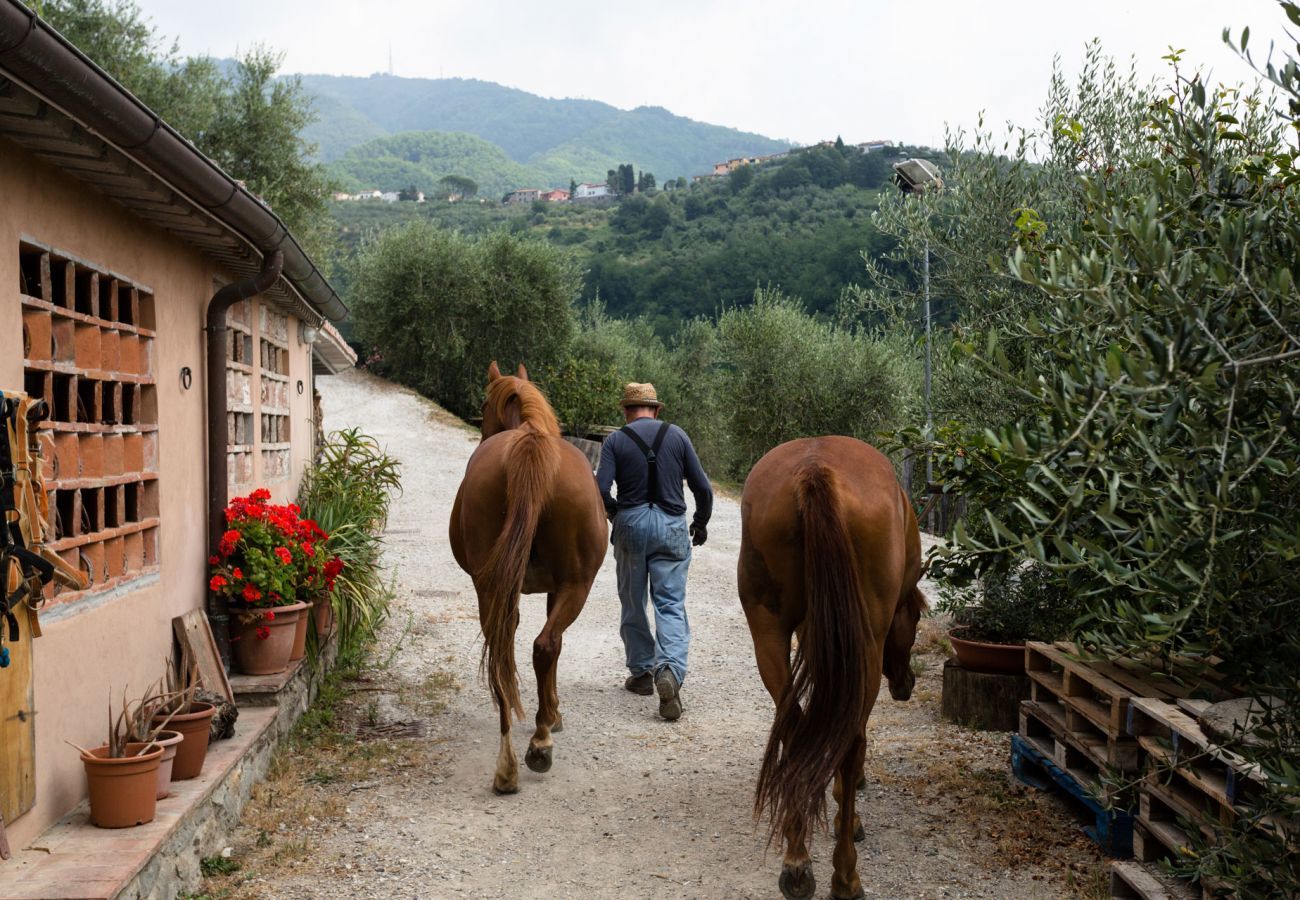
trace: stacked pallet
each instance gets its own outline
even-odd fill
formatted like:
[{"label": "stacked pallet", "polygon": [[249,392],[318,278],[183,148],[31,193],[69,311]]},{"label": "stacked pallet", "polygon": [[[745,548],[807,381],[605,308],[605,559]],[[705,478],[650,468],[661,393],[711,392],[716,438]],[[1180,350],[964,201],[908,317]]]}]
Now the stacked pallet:
[{"label": "stacked pallet", "polygon": [[1146,752],[1139,737],[1130,730],[1132,710],[1139,701],[1174,703],[1196,692],[1213,694],[1222,693],[1203,678],[1186,671],[1167,674],[1131,661],[1119,662],[1080,659],[1074,644],[1029,642],[1026,648],[1026,670],[1031,682],[1031,698],[1021,703],[1019,733],[1013,741],[1013,767],[1021,779],[1035,784],[1025,768],[1035,768],[1083,804],[1095,818],[1085,831],[1112,856],[1129,857],[1134,842],[1143,839],[1132,832],[1133,814],[1140,811],[1140,780]]}]

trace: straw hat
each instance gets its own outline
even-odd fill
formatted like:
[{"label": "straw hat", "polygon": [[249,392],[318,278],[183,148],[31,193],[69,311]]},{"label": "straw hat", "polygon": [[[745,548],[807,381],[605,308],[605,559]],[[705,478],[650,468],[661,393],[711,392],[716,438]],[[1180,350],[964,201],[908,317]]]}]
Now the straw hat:
[{"label": "straw hat", "polygon": [[629,383],[625,387],[620,403],[622,407],[636,406],[659,407],[663,405],[657,398],[657,394],[654,385],[649,383]]}]

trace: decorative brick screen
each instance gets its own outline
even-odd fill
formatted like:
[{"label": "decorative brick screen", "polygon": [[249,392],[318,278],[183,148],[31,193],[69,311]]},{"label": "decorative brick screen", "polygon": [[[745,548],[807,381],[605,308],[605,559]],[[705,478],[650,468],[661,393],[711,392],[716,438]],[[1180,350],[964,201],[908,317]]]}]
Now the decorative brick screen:
[{"label": "decorative brick screen", "polygon": [[[100,591],[158,569],[159,488],[157,471],[158,407],[153,367],[154,299],[149,289],[64,253],[21,241],[19,290],[23,309],[24,388],[30,395],[43,397],[51,409],[40,431],[55,539],[49,547],[89,575],[90,591]],[[46,591],[61,602],[83,595],[50,587]]]},{"label": "decorative brick screen", "polygon": [[288,342],[288,317],[270,310],[266,305],[259,305],[260,315],[259,343],[260,355],[260,401],[261,450],[263,480],[269,483],[286,480],[290,473],[290,416]]},{"label": "decorative brick screen", "polygon": [[253,460],[255,437],[253,430],[254,415],[252,385],[255,377],[252,328],[252,301],[244,300],[233,305],[227,312],[228,337],[227,352],[227,418],[228,436],[227,445],[228,481],[232,487],[238,485],[250,485],[254,477]]}]

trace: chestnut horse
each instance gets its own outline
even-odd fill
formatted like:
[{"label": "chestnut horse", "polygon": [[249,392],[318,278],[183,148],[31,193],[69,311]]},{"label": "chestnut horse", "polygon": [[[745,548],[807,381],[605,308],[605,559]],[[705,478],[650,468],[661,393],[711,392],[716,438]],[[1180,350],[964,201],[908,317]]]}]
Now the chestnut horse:
[{"label": "chestnut horse", "polygon": [[[854,809],[856,787],[863,771],[866,726],[884,674],[895,699],[907,700],[914,684],[909,657],[925,599],[917,586],[921,570],[920,537],[913,507],[901,489],[889,461],[879,451],[856,439],[834,436],[790,441],[771,450],[751,470],[742,495],[742,538],[738,571],[739,594],[751,632],[761,677],[777,708],[758,779],[754,816],[770,815],[769,840],[784,839],[785,851],[779,885],[786,898],[809,898],[816,888],[807,843],[813,824],[825,817],[827,787],[833,775],[837,803],[832,898],[862,897],[854,838],[864,836]],[[799,637],[791,662],[792,634]]]},{"label": "chestnut horse", "polygon": [[553,409],[520,364],[517,376],[502,376],[495,361],[491,365],[481,428],[482,442],[470,458],[450,516],[450,541],[456,561],[474,579],[484,644],[481,666],[500,716],[500,749],[492,787],[499,795],[518,791],[518,766],[509,735],[513,716],[524,717],[513,651],[521,593],[547,593],[547,621],[533,644],[533,663],[538,685],[537,725],[524,760],[531,770],[541,773],[551,769],[553,746],[552,733],[563,728],[555,677],[564,632],[579,616],[607,548],[607,522],[590,463],[578,448],[562,439]]}]

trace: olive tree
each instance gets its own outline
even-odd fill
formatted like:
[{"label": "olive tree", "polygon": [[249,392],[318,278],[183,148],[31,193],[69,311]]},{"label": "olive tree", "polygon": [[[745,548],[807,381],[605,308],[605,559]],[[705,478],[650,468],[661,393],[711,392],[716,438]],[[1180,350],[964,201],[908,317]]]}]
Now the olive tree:
[{"label": "olive tree", "polygon": [[364,242],[353,262],[351,275],[353,314],[358,335],[379,371],[429,396],[461,416],[478,413],[489,363],[495,360],[512,370],[519,362],[539,371],[561,363],[574,331],[574,301],[580,289],[580,271],[565,250],[500,232],[476,239],[421,221],[383,232]]},{"label": "olive tree", "polygon": [[[1006,270],[1022,291],[1033,291],[1032,313],[1002,319],[988,343],[973,349],[973,360],[1023,399],[1027,414],[986,428],[953,426],[937,442],[946,484],[980,501],[983,530],[958,525],[952,552],[937,568],[957,577],[996,573],[1028,556],[1056,570],[1088,606],[1078,637],[1089,650],[1109,657],[1178,658],[1210,662],[1269,709],[1258,746],[1238,748],[1260,766],[1267,787],[1258,812],[1292,816],[1300,789],[1300,591],[1300,297],[1296,282],[1300,243],[1300,177],[1295,122],[1300,106],[1296,55],[1266,71],[1283,100],[1276,108],[1265,93],[1209,84],[1172,53],[1173,83],[1148,108],[1140,133],[1147,149],[1118,169],[1080,164],[1074,178],[1082,224],[1053,243],[1013,246]],[[1194,832],[1198,853],[1180,861],[1186,871],[1219,879],[1246,896],[1294,895],[1300,885],[1300,863],[1286,849],[1295,837],[1244,814],[1235,833],[1209,847]],[[1004,347],[1028,344],[1034,353],[1014,357]],[[1281,4],[1293,23],[1300,25],[1300,6]],[[1065,122],[1066,141],[1079,131]]]}]

